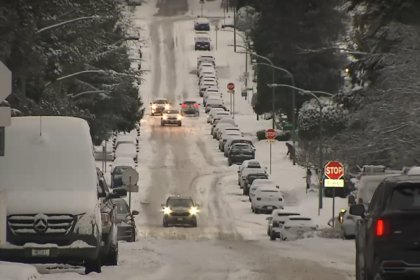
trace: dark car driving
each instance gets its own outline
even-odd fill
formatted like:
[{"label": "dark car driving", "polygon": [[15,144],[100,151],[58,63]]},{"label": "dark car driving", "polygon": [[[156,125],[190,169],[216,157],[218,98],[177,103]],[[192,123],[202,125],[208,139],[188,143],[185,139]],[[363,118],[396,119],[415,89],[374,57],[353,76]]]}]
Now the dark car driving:
[{"label": "dark car driving", "polygon": [[388,177],[381,182],[374,193],[367,210],[363,204],[352,205],[349,210],[350,214],[361,217],[357,222],[356,233],[356,258],[355,262],[356,270],[356,279],[393,280],[420,279],[420,228],[419,224],[420,216],[420,175],[413,176],[403,175],[394,177]]},{"label": "dark car driving", "polygon": [[167,199],[166,203],[161,205],[163,213],[163,226],[167,227],[170,225],[189,225],[193,227],[197,227],[197,216],[199,205],[194,203],[193,199],[188,196],[182,196],[179,195],[175,196],[171,196]]},{"label": "dark car driving", "polygon": [[118,240],[123,240],[129,242],[135,242],[136,234],[136,227],[135,223],[134,216],[140,213],[134,209],[131,213],[129,207],[125,199],[115,199],[113,200],[116,205],[117,211],[117,216],[116,218],[118,230]]},{"label": "dark car driving", "polygon": [[180,103],[181,107],[181,115],[183,116],[186,114],[190,114],[196,116],[197,118],[200,114],[199,112],[200,104],[195,101],[191,101],[187,100],[182,103]]},{"label": "dark car driving", "polygon": [[195,43],[195,50],[205,50],[210,51],[211,49],[211,45],[210,38],[206,37],[197,37]]},{"label": "dark car driving", "polygon": [[244,143],[239,143],[231,146],[229,151],[228,154],[228,165],[230,166],[233,164],[241,164],[245,160],[255,159],[255,149],[252,145]]}]

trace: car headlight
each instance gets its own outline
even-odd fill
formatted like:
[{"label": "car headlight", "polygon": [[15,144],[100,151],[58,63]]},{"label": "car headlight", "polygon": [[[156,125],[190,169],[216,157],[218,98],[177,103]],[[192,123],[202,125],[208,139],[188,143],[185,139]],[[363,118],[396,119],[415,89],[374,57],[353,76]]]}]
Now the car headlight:
[{"label": "car headlight", "polygon": [[190,214],[192,215],[196,215],[198,213],[198,209],[195,207],[191,207],[189,211]]},{"label": "car headlight", "polygon": [[161,117],[164,119],[162,120],[166,120],[167,118],[167,116],[165,115]]},{"label": "car headlight", "polygon": [[181,114],[180,116],[179,114],[177,117],[178,120],[181,120],[182,118]]},{"label": "car headlight", "polygon": [[152,105],[152,109],[156,109],[158,107],[156,105]]},{"label": "car headlight", "polygon": [[163,210],[164,215],[165,214],[169,214],[172,213],[171,209],[169,207],[165,207]]},{"label": "car headlight", "polygon": [[166,104],[165,107],[166,110],[170,109],[170,105],[168,104]]}]

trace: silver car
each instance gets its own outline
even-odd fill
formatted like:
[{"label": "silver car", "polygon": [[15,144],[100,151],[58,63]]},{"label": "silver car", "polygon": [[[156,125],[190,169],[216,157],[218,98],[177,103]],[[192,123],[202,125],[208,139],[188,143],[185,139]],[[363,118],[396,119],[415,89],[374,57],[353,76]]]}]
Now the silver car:
[{"label": "silver car", "polygon": [[134,210],[130,213],[129,207],[125,199],[119,198],[117,199],[113,199],[114,204],[116,205],[117,211],[117,218],[118,236],[118,240],[123,240],[129,242],[135,242],[136,234],[136,227],[135,223],[134,216],[139,214],[139,211]]}]

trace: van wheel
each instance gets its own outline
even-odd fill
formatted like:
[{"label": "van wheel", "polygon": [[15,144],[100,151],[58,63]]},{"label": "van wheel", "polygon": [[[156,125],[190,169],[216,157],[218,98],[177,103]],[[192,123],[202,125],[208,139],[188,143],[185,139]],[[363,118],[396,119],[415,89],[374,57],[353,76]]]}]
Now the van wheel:
[{"label": "van wheel", "polygon": [[166,220],[164,218],[163,223],[163,227],[168,227],[168,224]]},{"label": "van wheel", "polygon": [[108,254],[105,256],[104,265],[111,266],[116,266],[118,263],[118,242],[116,245],[112,244],[111,243],[110,248]]},{"label": "van wheel", "polygon": [[276,240],[275,232],[273,230],[270,235],[270,240],[272,241]]},{"label": "van wheel", "polygon": [[228,165],[231,166],[232,164],[231,160],[228,160]]},{"label": "van wheel", "polygon": [[86,275],[92,272],[101,273],[101,265],[102,267],[101,258],[99,254],[96,260],[86,260],[85,263],[85,273]]}]

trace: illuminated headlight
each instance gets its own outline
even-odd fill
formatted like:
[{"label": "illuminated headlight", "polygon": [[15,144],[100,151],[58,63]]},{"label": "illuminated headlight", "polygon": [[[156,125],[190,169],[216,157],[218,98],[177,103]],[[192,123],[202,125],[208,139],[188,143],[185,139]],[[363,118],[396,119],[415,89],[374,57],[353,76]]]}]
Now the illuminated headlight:
[{"label": "illuminated headlight", "polygon": [[162,117],[164,121],[165,120],[167,119],[167,115],[163,115]]},{"label": "illuminated headlight", "polygon": [[166,110],[170,109],[170,105],[169,104],[165,104],[165,108]]},{"label": "illuminated headlight", "polygon": [[189,212],[191,215],[196,215],[198,213],[198,209],[195,207],[191,207],[191,210],[190,208]]},{"label": "illuminated headlight", "polygon": [[181,120],[182,118],[181,114],[180,116],[179,114],[177,117],[178,120]]},{"label": "illuminated headlight", "polygon": [[166,214],[170,214],[172,211],[171,212],[170,208],[166,207],[163,209],[163,213]]},{"label": "illuminated headlight", "polygon": [[156,109],[158,107],[156,105],[152,105],[152,109]]}]

